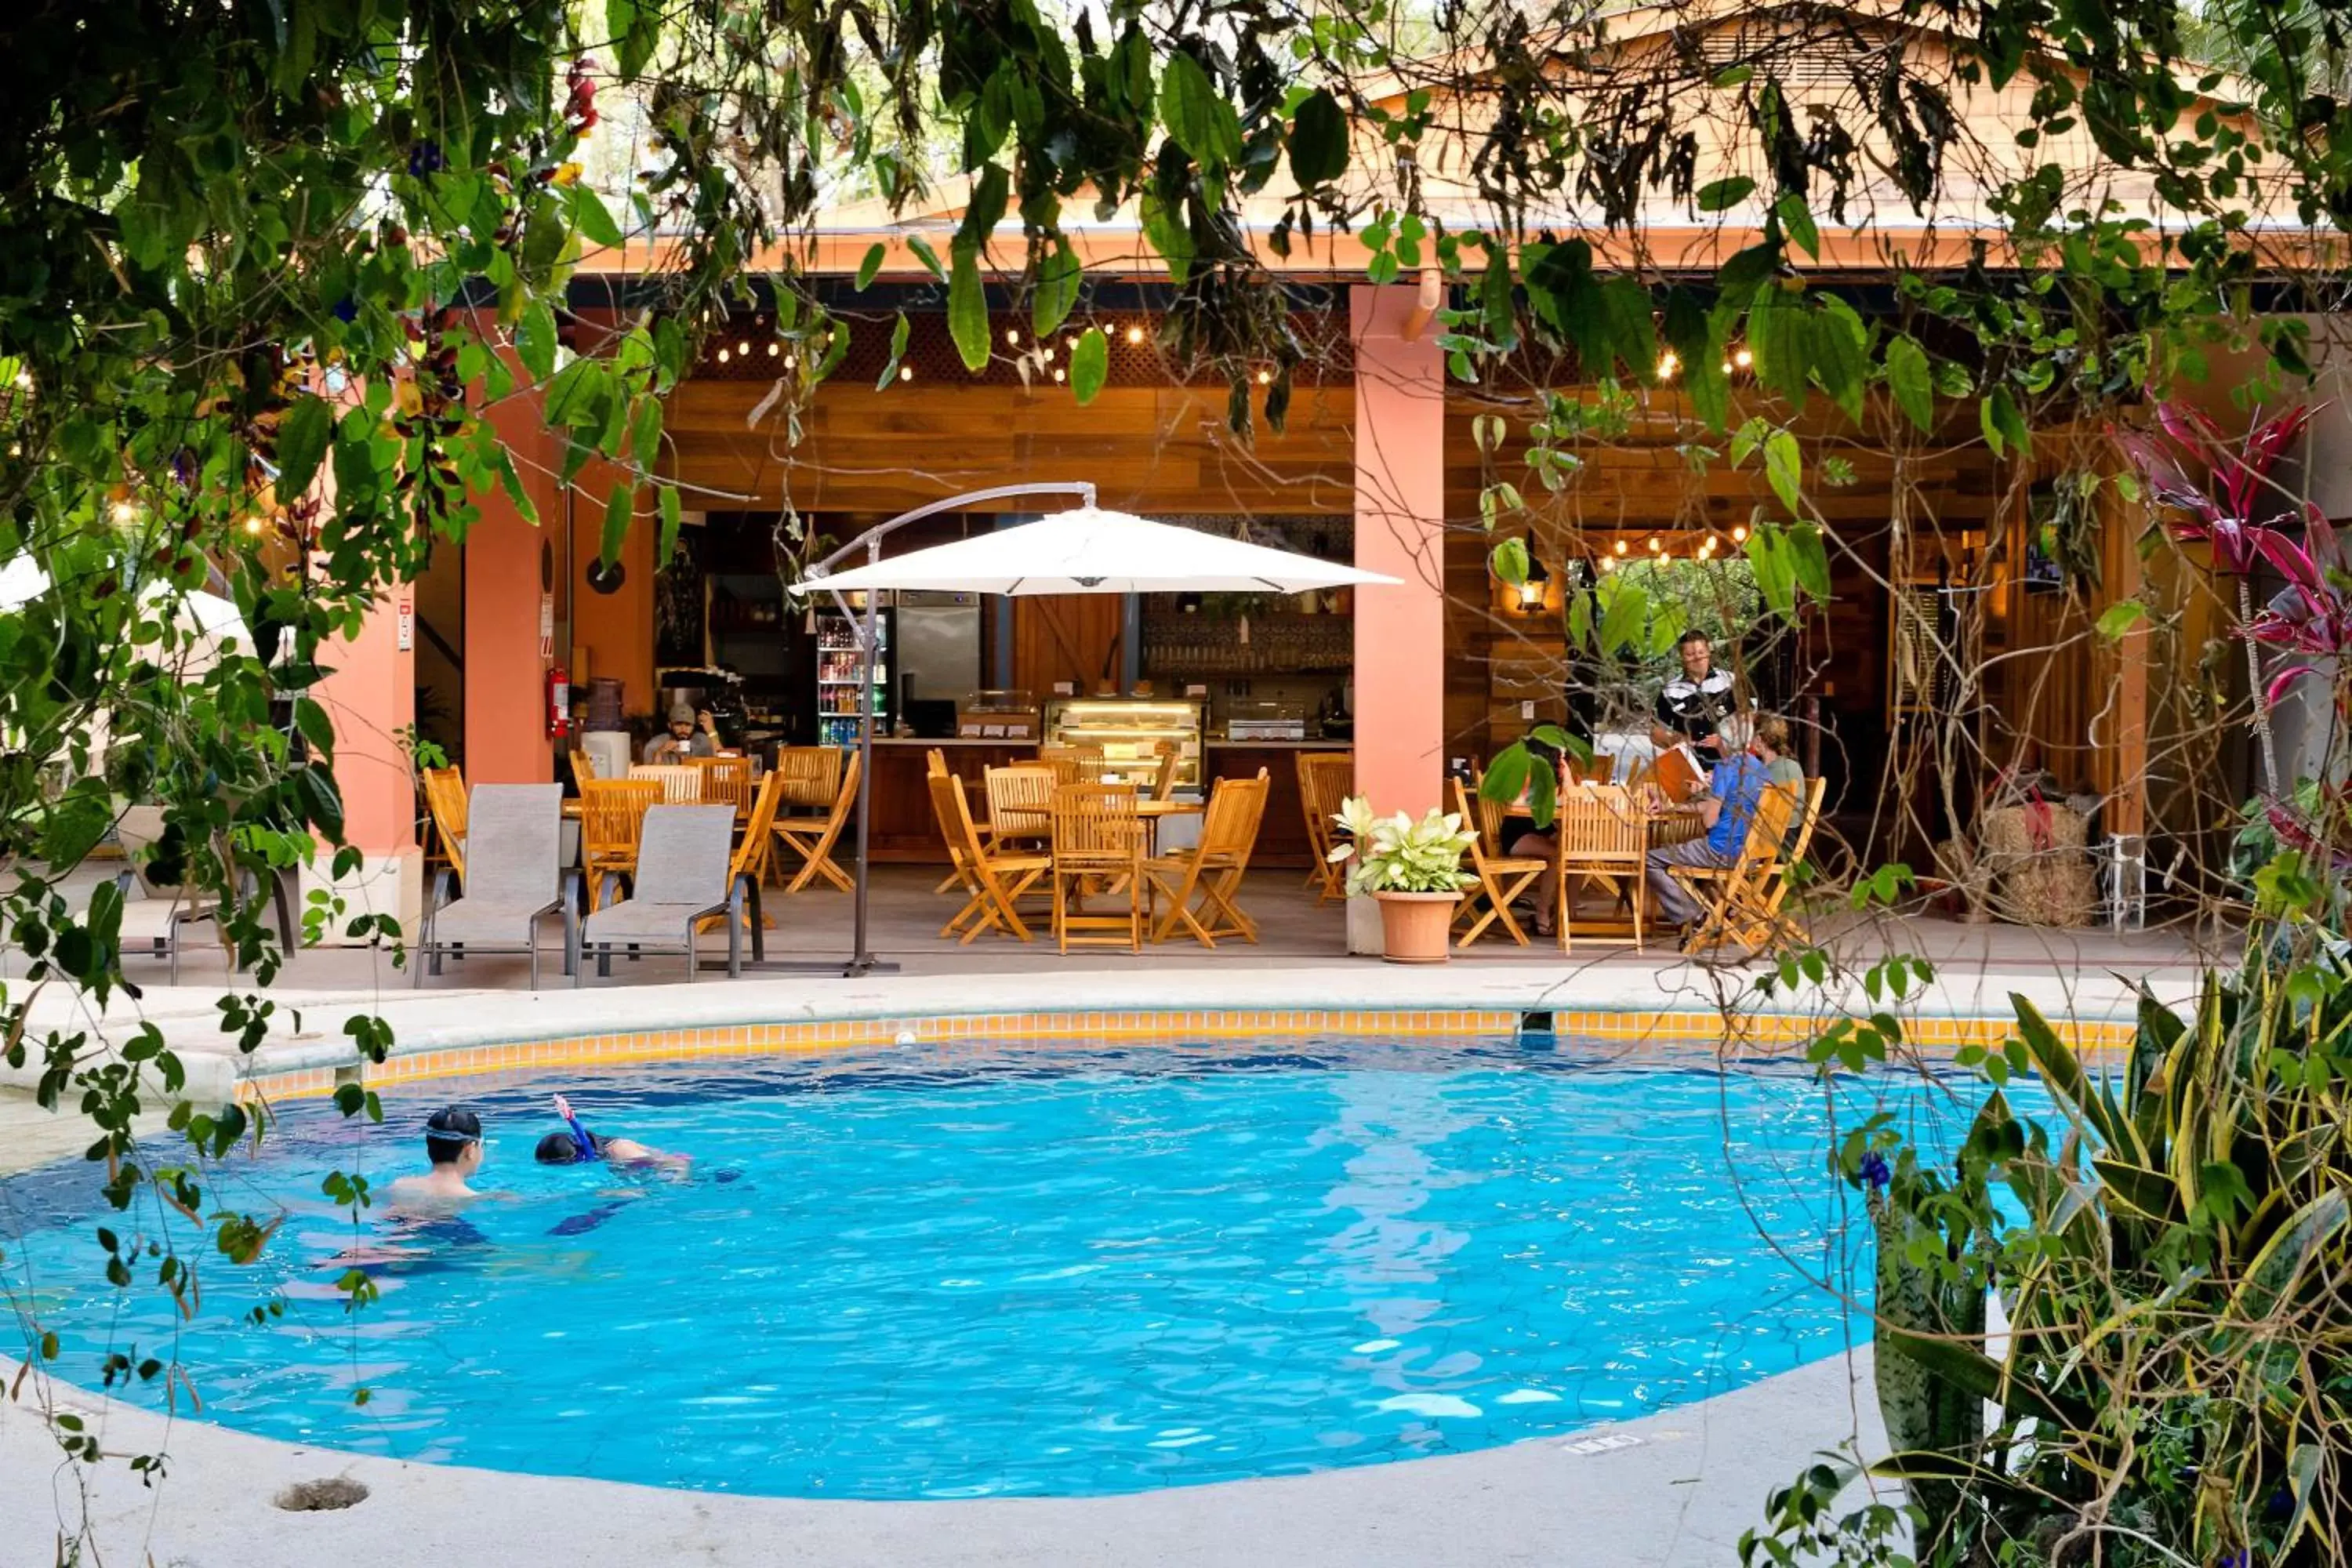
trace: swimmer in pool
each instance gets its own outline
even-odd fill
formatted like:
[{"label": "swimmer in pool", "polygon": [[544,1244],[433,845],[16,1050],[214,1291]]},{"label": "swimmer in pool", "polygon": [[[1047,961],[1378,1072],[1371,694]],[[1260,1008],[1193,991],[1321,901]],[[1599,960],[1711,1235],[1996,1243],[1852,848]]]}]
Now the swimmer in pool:
[{"label": "swimmer in pool", "polygon": [[404,1176],[391,1184],[386,1198],[394,1204],[446,1205],[468,1202],[481,1196],[467,1184],[483,1164],[485,1151],[480,1121],[474,1112],[453,1106],[437,1110],[427,1120],[425,1139],[429,1168],[426,1174]]},{"label": "swimmer in pool", "polygon": [[554,1110],[566,1123],[566,1131],[548,1134],[537,1143],[536,1157],[539,1163],[556,1164],[603,1163],[619,1165],[660,1166],[682,1170],[691,1163],[686,1156],[668,1154],[627,1138],[593,1133],[581,1122],[564,1095],[553,1096]]}]

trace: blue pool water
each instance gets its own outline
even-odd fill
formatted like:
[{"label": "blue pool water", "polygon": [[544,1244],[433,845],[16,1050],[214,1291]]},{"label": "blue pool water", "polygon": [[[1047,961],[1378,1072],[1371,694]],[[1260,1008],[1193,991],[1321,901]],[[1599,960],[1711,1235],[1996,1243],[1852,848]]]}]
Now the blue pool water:
[{"label": "blue pool water", "polygon": [[[1889,1102],[1935,1142],[1957,1142],[1968,1110],[1918,1079],[1827,1089],[1800,1074],[1615,1065],[1571,1047],[1309,1045],[1278,1057],[1165,1050],[965,1057],[940,1072],[911,1071],[904,1051],[746,1071],[705,1068],[601,1079],[427,1086],[389,1101],[384,1127],[356,1126],[313,1104],[287,1111],[259,1156],[227,1167],[227,1200],[289,1215],[257,1266],[239,1270],[203,1250],[204,1310],[176,1331],[147,1263],[129,1293],[106,1288],[94,1227],[161,1237],[161,1222],[98,1215],[89,1167],[75,1163],[0,1185],[5,1279],[62,1338],[65,1373],[91,1384],[109,1348],[180,1358],[214,1420],[273,1437],[434,1461],[749,1493],[877,1499],[1092,1494],[1298,1472],[1491,1447],[1685,1404],[1835,1352],[1868,1329],[1821,1279],[1867,1291],[1859,1216],[1824,1171],[1832,1128]],[[480,1110],[493,1143],[478,1187],[499,1194],[436,1224],[373,1212],[357,1227],[320,1194],[323,1173],[361,1167],[381,1183],[417,1164],[422,1116],[453,1096]],[[559,1086],[593,1126],[694,1156],[693,1175],[676,1181],[531,1163]],[[382,1300],[348,1318],[331,1283],[351,1254],[375,1258]],[[276,1295],[286,1315],[262,1327],[243,1319]]]}]

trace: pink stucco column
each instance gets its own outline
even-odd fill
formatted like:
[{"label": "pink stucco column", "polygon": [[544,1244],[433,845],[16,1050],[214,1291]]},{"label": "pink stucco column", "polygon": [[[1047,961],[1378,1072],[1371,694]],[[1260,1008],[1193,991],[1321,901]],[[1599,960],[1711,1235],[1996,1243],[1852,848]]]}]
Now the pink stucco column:
[{"label": "pink stucco column", "polygon": [[543,551],[554,551],[563,526],[561,494],[551,469],[555,458],[539,393],[527,391],[502,401],[486,412],[510,453],[538,515],[537,524],[527,519],[500,489],[477,494],[481,515],[467,533],[465,566],[465,760],[467,783],[536,784],[553,779],[553,754],[545,710],[547,668],[564,653],[541,654],[540,638]]},{"label": "pink stucco column", "polygon": [[1432,331],[1408,342],[1403,334],[1417,292],[1409,286],[1352,288],[1351,329],[1355,352],[1355,565],[1401,579],[1400,586],[1360,588],[1354,597],[1355,786],[1378,812],[1419,815],[1440,803],[1444,772],[1444,605],[1443,541],[1444,490],[1444,394],[1443,360]]},{"label": "pink stucco column", "polygon": [[[363,858],[357,872],[339,881],[331,878],[332,852],[324,847],[299,879],[303,891],[325,889],[345,900],[346,914],[387,913],[411,923],[420,910],[421,855],[416,837],[416,791],[409,756],[399,735],[415,719],[415,650],[401,646],[402,608],[414,603],[410,588],[387,587],[355,637],[330,642],[320,649],[320,663],[333,670],[311,692],[330,719],[335,738],[334,772],[344,809],[346,839]],[[344,921],[330,921],[323,939],[330,946],[341,944]]]}]

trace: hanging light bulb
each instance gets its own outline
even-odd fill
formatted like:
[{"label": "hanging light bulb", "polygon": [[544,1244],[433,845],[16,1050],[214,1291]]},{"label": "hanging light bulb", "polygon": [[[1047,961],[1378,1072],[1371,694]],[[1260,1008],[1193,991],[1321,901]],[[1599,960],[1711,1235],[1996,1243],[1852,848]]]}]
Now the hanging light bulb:
[{"label": "hanging light bulb", "polygon": [[1748,536],[1748,529],[1743,524],[1734,526],[1731,536],[1735,542],[1745,542]]},{"label": "hanging light bulb", "polygon": [[770,357],[775,357],[781,353],[781,345],[774,342],[770,342],[767,346],[767,353]]},{"label": "hanging light bulb", "polygon": [[247,518],[244,528],[249,535],[257,536],[263,532],[264,525],[262,519],[257,515]]},{"label": "hanging light bulb", "polygon": [[1255,379],[1258,384],[1264,385],[1271,383],[1272,374],[1269,370],[1262,368],[1256,372]]},{"label": "hanging light bulb", "polygon": [[1021,336],[1017,329],[1007,329],[1005,335],[1005,341],[1008,345],[1017,347],[1021,340]]},{"label": "hanging light bulb", "polygon": [[1056,366],[1052,373],[1054,381],[1060,383],[1066,379],[1066,372],[1063,368]]},{"label": "hanging light bulb", "polygon": [[1722,363],[1720,369],[1724,374],[1728,375],[1732,373],[1734,366],[1728,359]]},{"label": "hanging light bulb", "polygon": [[1616,569],[1617,562],[1613,557],[1604,556],[1599,562],[1599,571],[1603,574],[1611,574]]},{"label": "hanging light bulb", "polygon": [[795,369],[797,362],[796,355],[787,355],[783,363],[783,368],[788,371]]},{"label": "hanging light bulb", "polygon": [[1613,548],[1614,554],[1622,557],[1628,552],[1628,542],[1622,538],[1614,542]]},{"label": "hanging light bulb", "polygon": [[1130,324],[1126,330],[1126,341],[1131,345],[1140,344],[1145,335],[1143,327],[1139,324]]},{"label": "hanging light bulb", "polygon": [[138,515],[138,510],[134,503],[127,500],[121,500],[111,503],[110,515],[117,524],[127,524],[135,521]]},{"label": "hanging light bulb", "polygon": [[1663,550],[1663,542],[1659,537],[1653,535],[1647,542],[1647,550],[1654,554],[1659,554]]},{"label": "hanging light bulb", "polygon": [[898,379],[902,382],[910,382],[914,376],[913,366],[901,363],[898,374]]},{"label": "hanging light bulb", "polygon": [[1656,378],[1662,382],[1674,379],[1679,369],[1678,356],[1670,350],[1662,353],[1656,363],[1655,371]]},{"label": "hanging light bulb", "polygon": [[722,347],[718,350],[716,357],[719,363],[724,364],[730,363],[731,357],[730,349]]},{"label": "hanging light bulb", "polygon": [[1752,352],[1743,346],[1735,351],[1732,363],[1739,369],[1747,369],[1752,366],[1753,359]]},{"label": "hanging light bulb", "polygon": [[751,353],[751,345],[748,338],[738,342],[737,352],[740,356],[748,358]]}]

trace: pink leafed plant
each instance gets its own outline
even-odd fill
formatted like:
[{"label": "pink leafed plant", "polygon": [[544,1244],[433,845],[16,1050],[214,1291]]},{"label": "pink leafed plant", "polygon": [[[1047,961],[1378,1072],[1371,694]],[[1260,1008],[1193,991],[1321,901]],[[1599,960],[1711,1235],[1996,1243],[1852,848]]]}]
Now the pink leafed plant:
[{"label": "pink leafed plant", "polygon": [[[2108,427],[2111,438],[2131,465],[2167,531],[2177,542],[2210,544],[2214,571],[2236,580],[2240,635],[2245,638],[2256,725],[2271,795],[2279,794],[2278,767],[2267,712],[2296,681],[2317,670],[2301,661],[2264,682],[2256,643],[2321,658],[2352,647],[2352,612],[2339,589],[2328,582],[2325,567],[2336,558],[2333,534],[2316,507],[2286,495],[2270,479],[2278,459],[2306,430],[2315,410],[2302,405],[2259,422],[2234,446],[2209,416],[2190,405],[2168,402],[2158,405],[2156,431]],[[2265,559],[2288,578],[2290,588],[2257,616],[2246,577]],[[2306,531],[2306,544],[2299,544],[2281,530],[2300,524]]]}]

